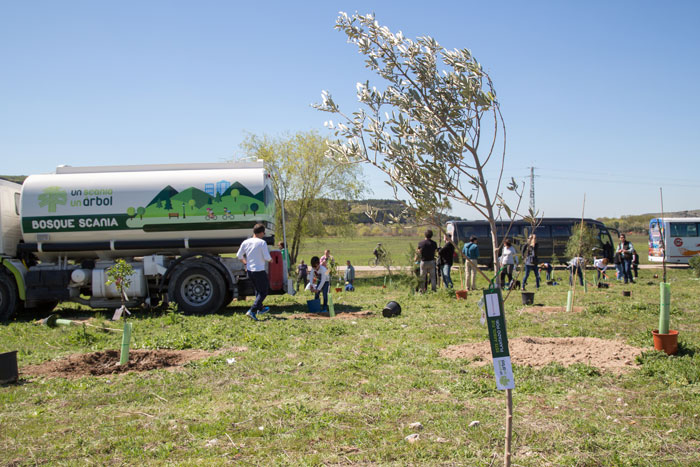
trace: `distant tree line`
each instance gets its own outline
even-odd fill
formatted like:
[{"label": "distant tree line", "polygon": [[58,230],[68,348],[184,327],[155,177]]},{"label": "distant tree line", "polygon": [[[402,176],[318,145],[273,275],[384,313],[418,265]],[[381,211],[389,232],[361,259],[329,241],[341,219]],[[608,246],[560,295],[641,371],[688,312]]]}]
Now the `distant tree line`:
[{"label": "distant tree line", "polygon": [[2,179],[13,182],[22,184],[27,177],[26,175],[20,175],[16,176],[10,175],[0,175],[0,179]]},{"label": "distant tree line", "polygon": [[[607,226],[614,228],[622,232],[631,232],[635,233],[648,234],[649,221],[653,218],[657,218],[662,217],[661,213],[650,213],[646,214],[622,216],[618,218],[604,217],[597,218]],[[686,211],[665,212],[663,217],[700,217],[700,210],[684,210]]]}]

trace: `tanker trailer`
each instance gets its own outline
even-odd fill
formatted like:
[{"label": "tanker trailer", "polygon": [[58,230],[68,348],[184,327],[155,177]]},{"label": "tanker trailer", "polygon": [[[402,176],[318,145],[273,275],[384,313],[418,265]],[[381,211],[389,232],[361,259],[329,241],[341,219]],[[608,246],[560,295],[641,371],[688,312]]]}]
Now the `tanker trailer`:
[{"label": "tanker trailer", "polygon": [[[54,174],[30,175],[21,187],[21,196],[16,188],[0,187],[7,192],[7,203],[0,204],[3,237],[0,294],[6,293],[9,299],[0,301],[0,318],[8,319],[15,308],[51,308],[59,301],[73,301],[96,308],[119,307],[120,298],[114,286],[105,286],[106,272],[120,257],[133,265],[135,272],[128,291],[129,305],[153,306],[164,300],[176,302],[183,311],[195,313],[217,310],[235,298],[251,294],[252,288],[241,262],[225,253],[235,253],[242,241],[251,235],[253,224],[265,224],[267,244],[274,244],[274,198],[270,179],[261,162],[234,163],[114,166],[96,167],[58,167]],[[273,259],[269,266],[272,293],[284,293],[287,286],[286,268],[279,251],[270,251]],[[5,223],[15,236],[9,234],[5,242]],[[11,301],[13,289],[13,285],[17,298]]]}]

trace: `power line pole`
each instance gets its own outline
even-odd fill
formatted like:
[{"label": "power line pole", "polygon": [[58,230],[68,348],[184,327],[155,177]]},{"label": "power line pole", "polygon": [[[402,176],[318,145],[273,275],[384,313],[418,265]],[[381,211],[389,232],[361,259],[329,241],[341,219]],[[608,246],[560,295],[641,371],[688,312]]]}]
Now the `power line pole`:
[{"label": "power line pole", "polygon": [[534,171],[535,167],[533,166],[534,167],[530,167],[530,208],[531,212],[535,213],[535,176]]}]

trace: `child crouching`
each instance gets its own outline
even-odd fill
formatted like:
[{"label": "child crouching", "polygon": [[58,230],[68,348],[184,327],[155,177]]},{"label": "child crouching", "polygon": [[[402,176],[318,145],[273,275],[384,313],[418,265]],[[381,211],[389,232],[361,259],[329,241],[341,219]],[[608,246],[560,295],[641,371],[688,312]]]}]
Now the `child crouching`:
[{"label": "child crouching", "polygon": [[315,256],[311,258],[311,274],[310,281],[311,285],[310,290],[315,293],[315,299],[319,299],[320,294],[323,293],[323,301],[321,309],[323,311],[328,311],[328,300],[329,280],[327,268],[321,265],[319,257]]}]

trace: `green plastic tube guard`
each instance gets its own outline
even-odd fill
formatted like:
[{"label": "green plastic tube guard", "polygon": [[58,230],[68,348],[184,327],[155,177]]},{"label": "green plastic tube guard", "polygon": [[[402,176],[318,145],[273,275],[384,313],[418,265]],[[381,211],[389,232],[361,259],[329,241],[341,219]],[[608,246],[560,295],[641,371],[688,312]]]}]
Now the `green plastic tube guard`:
[{"label": "green plastic tube guard", "polygon": [[670,301],[671,297],[670,288],[670,284],[661,282],[660,285],[660,306],[659,321],[658,332],[661,334],[668,334],[669,330],[670,312]]},{"label": "green plastic tube guard", "polygon": [[128,363],[129,357],[129,350],[130,340],[132,328],[132,323],[128,322],[124,323],[123,337],[121,346],[120,365],[124,365]]},{"label": "green plastic tube guard", "polygon": [[572,311],[573,299],[573,291],[569,290],[567,294],[567,299],[566,310],[567,312],[571,312]]}]

